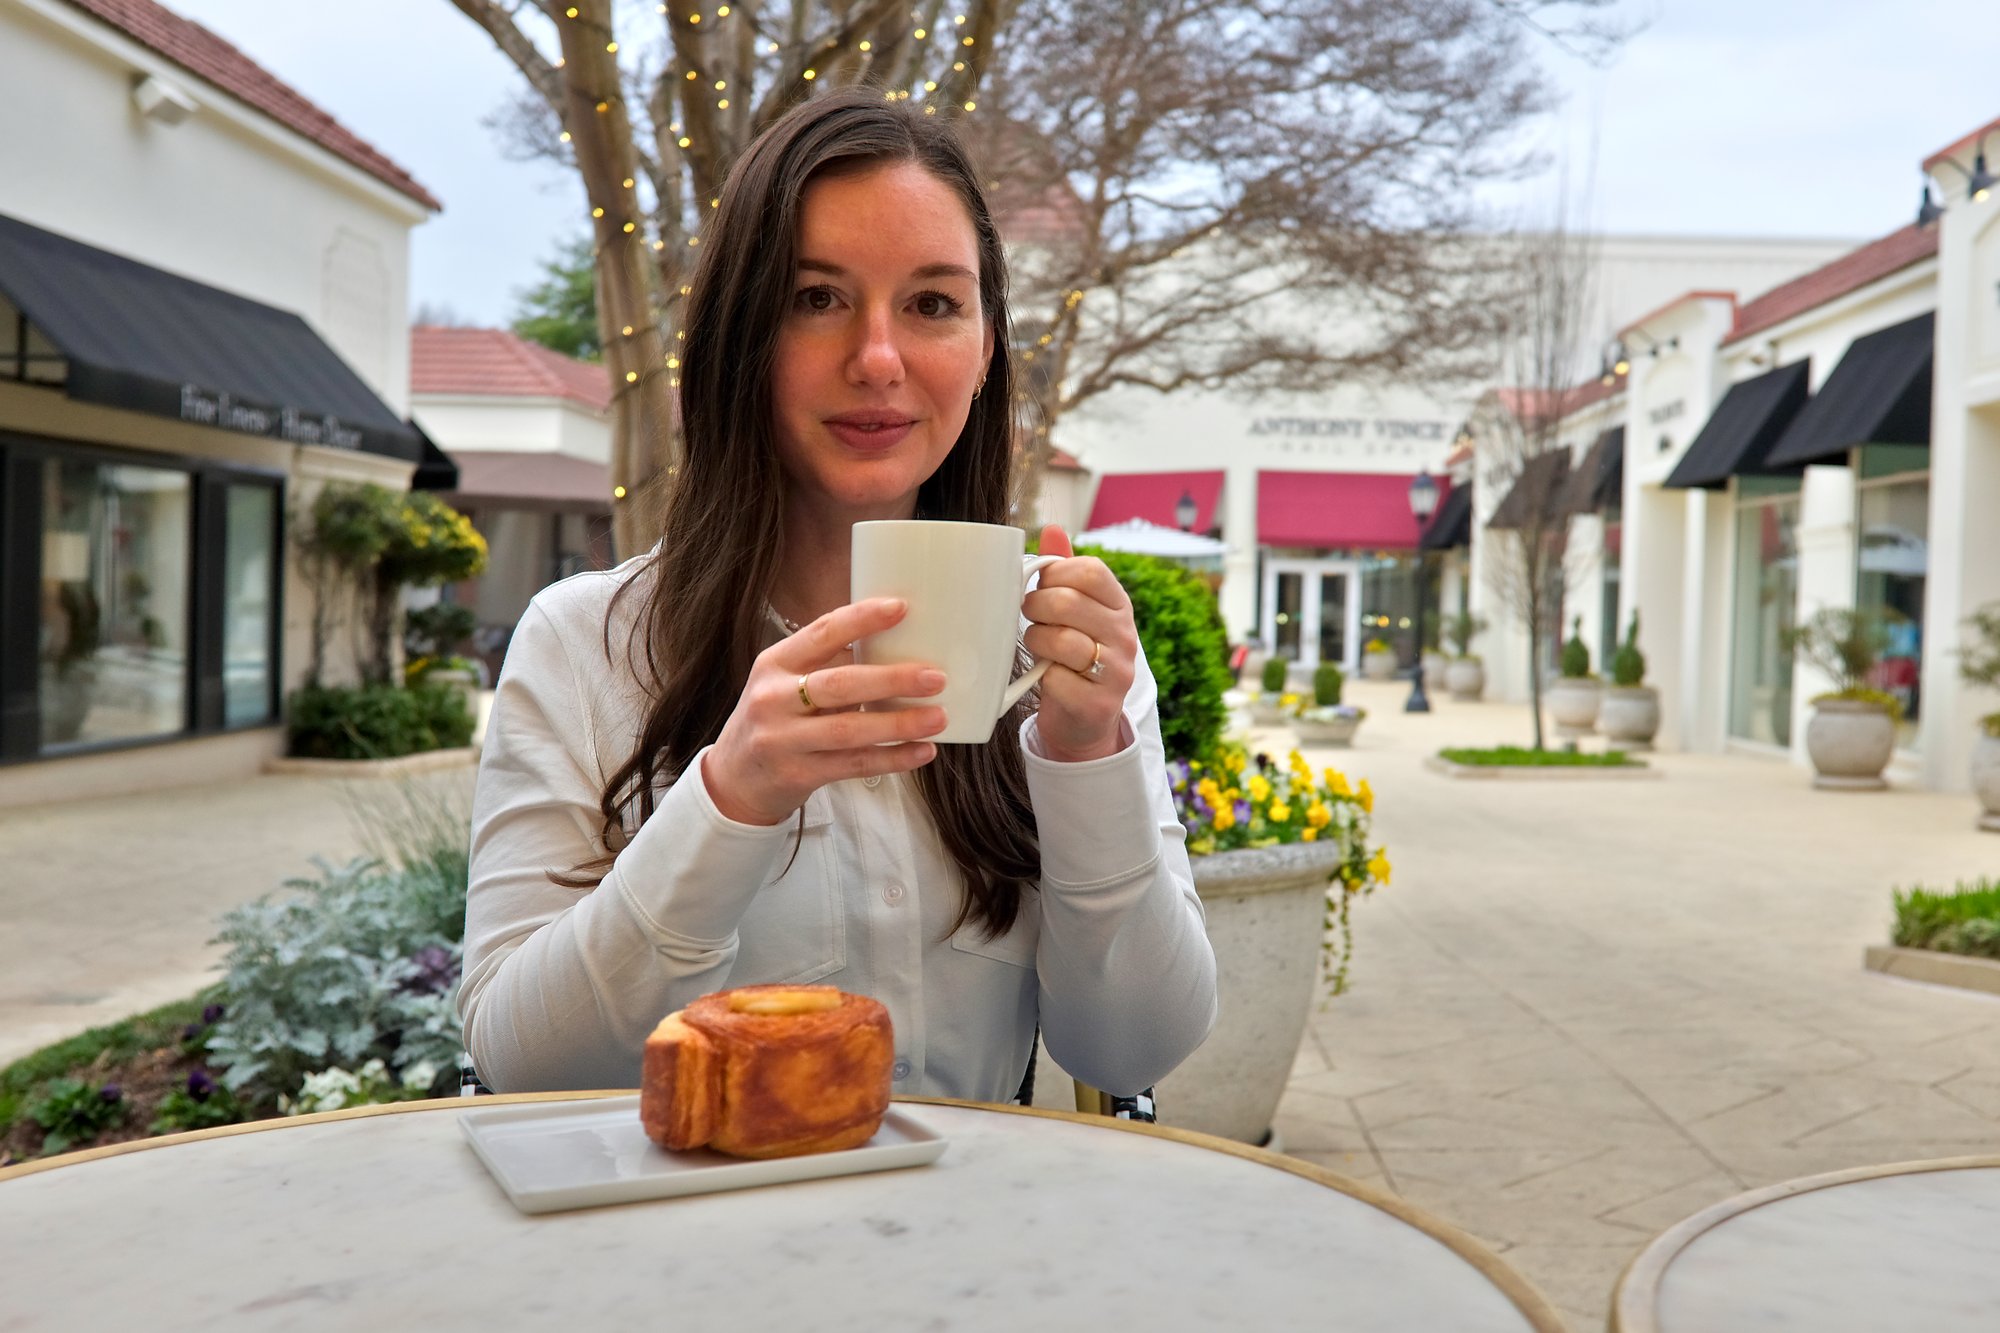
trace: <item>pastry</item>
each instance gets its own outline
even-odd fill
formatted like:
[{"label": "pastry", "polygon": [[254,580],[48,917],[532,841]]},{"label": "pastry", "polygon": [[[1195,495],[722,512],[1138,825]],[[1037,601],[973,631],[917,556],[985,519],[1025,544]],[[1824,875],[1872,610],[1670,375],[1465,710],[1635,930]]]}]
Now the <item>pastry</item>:
[{"label": "pastry", "polygon": [[887,1010],[876,1000],[825,986],[762,985],[714,992],[665,1017],[646,1041],[642,1067],[641,1120],[647,1134],[669,1150],[708,1149],[738,1157],[769,1158],[839,1150],[860,1145],[875,1134],[890,1099],[894,1040]]}]

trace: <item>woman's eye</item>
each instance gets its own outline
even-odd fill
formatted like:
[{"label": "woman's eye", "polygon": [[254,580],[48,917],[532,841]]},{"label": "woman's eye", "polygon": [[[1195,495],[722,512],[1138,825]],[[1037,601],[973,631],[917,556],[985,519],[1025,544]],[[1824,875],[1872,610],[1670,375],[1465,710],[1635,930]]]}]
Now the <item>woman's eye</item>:
[{"label": "woman's eye", "polygon": [[830,288],[823,286],[816,286],[803,289],[795,296],[795,304],[799,309],[814,312],[823,312],[833,309],[836,297]]},{"label": "woman's eye", "polygon": [[958,313],[962,308],[962,302],[942,292],[926,292],[918,295],[914,303],[918,313],[926,318],[944,318]]}]

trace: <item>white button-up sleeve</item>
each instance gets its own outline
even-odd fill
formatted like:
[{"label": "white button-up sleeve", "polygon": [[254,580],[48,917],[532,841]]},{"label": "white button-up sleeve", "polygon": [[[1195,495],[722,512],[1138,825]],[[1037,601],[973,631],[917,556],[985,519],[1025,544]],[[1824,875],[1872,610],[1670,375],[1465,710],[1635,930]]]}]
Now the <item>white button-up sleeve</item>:
[{"label": "white button-up sleeve", "polygon": [[[724,983],[738,949],[737,924],[794,836],[791,824],[766,827],[735,823],[714,807],[696,763],[672,786],[595,889],[567,889],[548,878],[600,854],[602,771],[592,732],[596,708],[613,688],[602,673],[587,681],[576,672],[563,636],[539,601],[526,612],[512,640],[487,727],[473,812],[464,973],[459,999],[467,1047],[483,1079],[498,1091],[635,1086],[644,1038],[663,1015]],[[590,627],[588,651],[598,651],[600,630]]]},{"label": "white button-up sleeve", "polygon": [[1114,755],[1071,765],[1043,756],[1035,718],[1024,724],[1021,739],[1041,847],[1041,933],[1037,951],[1042,1031],[1050,1055],[1064,1070],[1088,1084],[1122,1096],[1136,1093],[1165,1077],[1207,1037],[1217,1013],[1215,964],[1169,784],[1157,712],[1157,686],[1142,652],[1124,707],[1129,742]]}]

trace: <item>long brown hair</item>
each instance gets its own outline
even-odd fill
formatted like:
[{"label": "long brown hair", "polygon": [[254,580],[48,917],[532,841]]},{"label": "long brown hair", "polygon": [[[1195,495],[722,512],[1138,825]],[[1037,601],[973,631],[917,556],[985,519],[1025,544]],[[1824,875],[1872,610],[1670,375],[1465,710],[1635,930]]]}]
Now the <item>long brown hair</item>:
[{"label": "long brown hair", "polygon": [[[767,605],[784,553],[785,476],[779,462],[771,383],[781,323],[792,303],[802,196],[813,180],[914,162],[957,193],[977,233],[980,307],[993,332],[991,359],[962,433],[935,473],[918,489],[918,510],[927,519],[1008,523],[1014,399],[1004,250],[968,155],[945,124],[875,90],[856,88],[823,95],[792,110],[756,140],[732,167],[702,244],[687,303],[680,372],[684,457],[665,506],[663,540],[641,576],[651,588],[633,636],[641,639],[652,701],[634,753],[608,780],[601,799],[607,853],[557,881],[585,886],[599,882],[622,841],[622,814],[636,804],[640,821],[652,816],[657,792],[682,777],[700,749],[715,741],[735,706],[769,628]],[[1012,929],[1022,895],[1039,880],[1040,852],[1017,735],[1035,696],[1031,690],[984,746],[946,745],[915,777],[945,849],[962,872],[967,893],[951,929],[976,920],[990,938]]]}]

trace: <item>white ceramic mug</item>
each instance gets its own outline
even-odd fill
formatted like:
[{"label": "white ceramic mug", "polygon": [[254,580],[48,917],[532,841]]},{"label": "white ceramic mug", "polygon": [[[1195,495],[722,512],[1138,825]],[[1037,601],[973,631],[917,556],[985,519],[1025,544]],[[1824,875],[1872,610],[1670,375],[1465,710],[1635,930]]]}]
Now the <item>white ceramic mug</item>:
[{"label": "white ceramic mug", "polygon": [[909,607],[901,623],[857,643],[856,661],[873,664],[924,663],[942,669],[948,682],[939,696],[891,700],[877,707],[941,706],[946,712],[946,730],[928,739],[942,743],[986,743],[997,722],[1046,671],[1050,663],[1041,659],[1012,682],[1023,600],[1029,578],[1060,557],[1046,556],[1024,562],[1025,533],[1006,525],[918,520],[857,522],[852,529],[851,601],[887,597],[903,598]]}]

